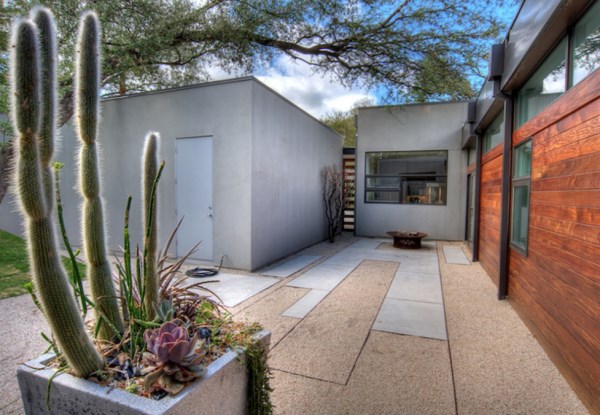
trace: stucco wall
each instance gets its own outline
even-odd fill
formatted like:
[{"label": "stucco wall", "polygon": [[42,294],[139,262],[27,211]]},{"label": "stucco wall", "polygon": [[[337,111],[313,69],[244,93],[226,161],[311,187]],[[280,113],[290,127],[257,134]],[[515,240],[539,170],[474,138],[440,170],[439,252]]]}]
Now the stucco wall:
[{"label": "stucco wall", "polygon": [[[117,251],[122,242],[124,209],[128,195],[133,195],[131,222],[132,243],[134,247],[141,235],[140,184],[141,154],[145,135],[150,129],[161,133],[161,158],[167,162],[159,187],[159,246],[163,246],[176,223],[175,200],[175,138],[180,137],[213,136],[213,161],[214,259],[227,254],[226,265],[239,268],[250,268],[250,187],[252,99],[251,94],[253,79],[246,78],[238,80],[210,83],[192,87],[106,100],[102,101],[102,117],[98,141],[102,148],[103,190],[109,249]],[[77,145],[73,130],[69,125],[61,129],[62,143],[55,159],[65,163],[61,181],[66,220],[73,245],[80,244],[79,224],[79,197],[73,190],[75,183],[74,151]],[[14,211],[12,200],[5,200],[0,206],[0,227],[14,233],[21,233],[20,218]]]},{"label": "stucco wall", "polygon": [[[466,186],[466,172],[467,155],[460,149],[462,124],[466,118],[467,103],[442,103],[440,104],[424,104],[395,107],[383,107],[361,108],[358,112],[358,126],[356,170],[356,234],[363,236],[386,236],[386,232],[393,230],[420,231],[428,233],[430,238],[448,240],[463,240],[465,232]],[[421,150],[448,150],[447,205],[424,205],[365,203],[365,153],[381,151],[418,151]]]},{"label": "stucco wall", "polygon": [[257,81],[253,86],[253,142],[252,167],[252,270],[327,238],[327,231],[321,189],[320,170],[327,165],[336,164],[341,167],[342,151],[342,137]]}]

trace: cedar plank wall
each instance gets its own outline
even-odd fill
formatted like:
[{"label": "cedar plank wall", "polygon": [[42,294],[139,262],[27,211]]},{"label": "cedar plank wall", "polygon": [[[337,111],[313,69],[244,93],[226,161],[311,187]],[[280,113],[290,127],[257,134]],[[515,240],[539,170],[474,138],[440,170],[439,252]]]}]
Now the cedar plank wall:
[{"label": "cedar plank wall", "polygon": [[546,351],[593,414],[600,414],[600,71],[597,71],[513,134],[513,146],[532,136],[532,169],[528,255],[524,256],[511,249],[509,261],[509,300],[536,336]]},{"label": "cedar plank wall", "polygon": [[479,261],[494,283],[498,286],[499,256],[499,241],[502,173],[502,142],[482,156],[482,160],[480,198]]}]

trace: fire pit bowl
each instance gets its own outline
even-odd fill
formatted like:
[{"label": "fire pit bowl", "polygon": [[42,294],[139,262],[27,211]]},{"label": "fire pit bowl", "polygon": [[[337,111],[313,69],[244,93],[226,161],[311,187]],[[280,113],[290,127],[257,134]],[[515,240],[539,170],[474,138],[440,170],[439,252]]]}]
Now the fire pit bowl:
[{"label": "fire pit bowl", "polygon": [[428,236],[428,234],[421,232],[399,231],[390,231],[386,233],[390,236],[393,237],[394,241],[393,243],[394,247],[402,249],[421,249],[421,239],[422,239]]}]

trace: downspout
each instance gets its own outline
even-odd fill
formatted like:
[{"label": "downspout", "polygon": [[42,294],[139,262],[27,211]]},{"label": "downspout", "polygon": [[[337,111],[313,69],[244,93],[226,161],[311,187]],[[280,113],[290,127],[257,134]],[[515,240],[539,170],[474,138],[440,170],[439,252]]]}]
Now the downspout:
[{"label": "downspout", "polygon": [[508,291],[508,264],[509,242],[511,183],[512,149],[513,113],[513,107],[514,101],[511,95],[500,91],[500,78],[493,81],[498,84],[497,92],[494,96],[504,101],[504,132],[502,174],[501,206],[500,229],[499,266],[498,295],[499,300],[507,299]]},{"label": "downspout", "polygon": [[482,159],[482,134],[476,134],[476,161],[474,197],[473,240],[472,261],[475,262],[479,260],[480,220],[480,195],[481,181]]}]

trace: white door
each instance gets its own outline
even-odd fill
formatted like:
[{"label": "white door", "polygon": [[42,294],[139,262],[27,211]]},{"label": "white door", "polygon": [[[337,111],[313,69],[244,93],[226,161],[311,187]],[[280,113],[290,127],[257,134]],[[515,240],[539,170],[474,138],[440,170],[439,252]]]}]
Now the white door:
[{"label": "white door", "polygon": [[183,222],[177,234],[176,241],[176,253],[178,257],[185,255],[199,242],[201,243],[191,258],[213,261],[213,223],[212,198],[213,194],[212,167],[212,137],[176,138],[176,160],[175,164],[176,184],[176,213],[178,222],[184,216]]}]

